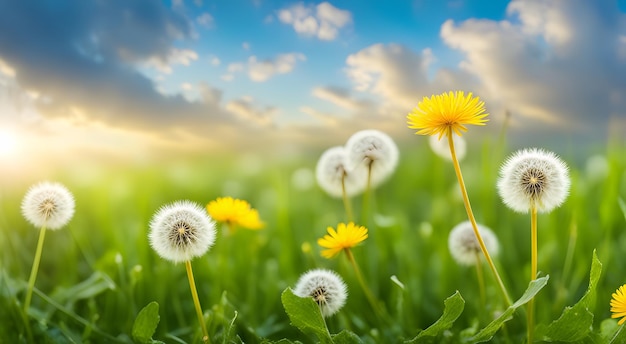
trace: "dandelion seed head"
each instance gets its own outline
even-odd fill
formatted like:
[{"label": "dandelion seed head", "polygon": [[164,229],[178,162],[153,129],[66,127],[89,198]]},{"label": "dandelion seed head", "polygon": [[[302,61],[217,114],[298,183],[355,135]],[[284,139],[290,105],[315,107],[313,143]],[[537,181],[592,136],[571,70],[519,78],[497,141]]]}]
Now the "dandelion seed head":
[{"label": "dandelion seed head", "polygon": [[347,156],[347,160],[351,170],[363,169],[366,173],[371,167],[371,181],[372,187],[379,185],[387,179],[395,170],[397,166],[399,158],[399,151],[397,146],[393,140],[386,134],[377,130],[370,129],[357,132],[350,137],[345,146]]},{"label": "dandelion seed head", "polygon": [[315,302],[319,305],[323,316],[328,317],[339,311],[345,304],[347,297],[347,287],[339,275],[330,270],[320,269],[315,269],[307,272],[300,277],[295,286],[294,290],[294,294],[300,297],[312,297]]},{"label": "dandelion seed head", "polygon": [[500,171],[500,176],[497,183],[498,191],[504,203],[516,212],[527,213],[534,204],[539,212],[548,212],[562,204],[568,195],[570,184],[567,165],[554,153],[539,149],[533,148],[518,151],[506,160]]},{"label": "dandelion seed head", "polygon": [[161,207],[155,214],[150,223],[149,241],[152,247],[162,258],[175,262],[183,262],[205,254],[215,241],[215,223],[206,213],[202,207],[190,201],[178,201]]},{"label": "dandelion seed head", "polygon": [[[483,256],[481,248],[470,221],[464,221],[455,226],[451,231],[448,238],[448,244],[451,255],[456,262],[461,265],[471,266],[477,264],[477,254],[482,260]],[[499,254],[499,243],[497,238],[493,231],[481,224],[477,224],[477,227],[489,254],[494,257]]]},{"label": "dandelion seed head", "polygon": [[45,227],[51,230],[57,230],[64,226],[70,221],[74,214],[75,210],[75,203],[74,198],[70,191],[60,183],[52,182],[41,182],[31,187],[27,192],[23,199],[21,206],[22,213],[25,218],[36,227]]},{"label": "dandelion seed head", "polygon": [[341,146],[337,146],[328,149],[322,154],[318,161],[316,168],[316,179],[318,184],[326,193],[332,197],[339,198],[343,197],[342,184],[342,178],[345,185],[345,190],[348,197],[354,196],[364,191],[367,171],[360,169],[352,169],[348,167],[346,150]]}]

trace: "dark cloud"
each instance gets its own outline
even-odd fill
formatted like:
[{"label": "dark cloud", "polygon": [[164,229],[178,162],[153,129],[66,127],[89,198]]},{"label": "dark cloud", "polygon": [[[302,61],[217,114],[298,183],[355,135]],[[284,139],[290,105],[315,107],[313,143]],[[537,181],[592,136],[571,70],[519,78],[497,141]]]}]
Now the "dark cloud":
[{"label": "dark cloud", "polygon": [[164,126],[198,124],[204,119],[228,121],[227,115],[219,109],[220,98],[208,97],[201,102],[188,102],[181,96],[165,96],[156,91],[153,82],[135,69],[138,63],[152,58],[165,62],[175,40],[188,38],[191,34],[190,24],[184,16],[163,5],[160,1],[146,0],[111,1],[78,1],[0,0],[0,58],[16,70],[16,80],[21,87],[45,95],[46,101],[40,104],[41,113],[45,116],[68,116],[68,108],[80,108],[90,119],[120,127],[129,126],[154,129]]}]

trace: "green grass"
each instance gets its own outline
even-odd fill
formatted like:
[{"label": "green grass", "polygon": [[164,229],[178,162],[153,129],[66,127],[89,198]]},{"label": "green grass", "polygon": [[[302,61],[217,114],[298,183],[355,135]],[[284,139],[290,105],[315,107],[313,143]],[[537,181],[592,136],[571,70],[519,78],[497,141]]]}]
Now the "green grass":
[{"label": "green grass", "polygon": [[[329,227],[346,220],[341,200],[328,197],[314,184],[308,189],[297,189],[291,181],[293,172],[301,168],[314,169],[318,155],[303,156],[294,160],[262,159],[260,169],[236,157],[202,157],[143,166],[66,169],[48,176],[70,188],[76,199],[76,214],[67,227],[47,234],[30,314],[24,314],[21,309],[39,231],[22,218],[19,205],[28,187],[39,180],[3,181],[0,199],[0,342],[81,343],[132,342],[132,328],[139,311],[154,300],[159,304],[160,321],[152,338],[169,343],[198,342],[201,336],[183,265],[160,259],[147,242],[149,219],[161,205],[184,198],[203,204],[218,197],[230,195],[250,201],[268,225],[261,231],[240,230],[229,236],[220,231],[215,245],[206,255],[192,262],[199,294],[213,342],[236,342],[235,333],[245,344],[286,339],[308,343],[316,341],[292,326],[281,302],[281,293],[308,269],[320,267],[336,270],[350,287],[347,305],[327,322],[331,334],[349,330],[365,342],[393,343],[412,338],[438,320],[443,311],[444,301],[458,290],[466,306],[447,334],[438,336],[435,342],[460,342],[463,333],[475,332],[488,324],[496,312],[504,310],[499,292],[486,265],[487,305],[480,304],[475,270],[456,265],[448,252],[447,239],[451,227],[467,219],[451,164],[434,156],[426,147],[425,139],[417,145],[401,147],[401,163],[392,178],[374,192],[373,216],[360,222],[370,229],[370,237],[353,252],[374,294],[384,302],[394,324],[381,324],[374,315],[344,255],[331,260],[322,258],[316,242]],[[626,282],[626,219],[617,199],[626,199],[626,147],[614,145],[600,151],[608,161],[607,175],[593,179],[583,164],[589,156],[560,154],[571,167],[572,190],[565,204],[551,213],[539,215],[539,272],[551,277],[536,299],[536,323],[548,324],[559,317],[565,307],[575,304],[587,291],[593,249],[603,266],[596,292],[592,332],[580,342],[597,343],[604,319],[610,318],[609,301],[615,289]],[[511,150],[488,141],[473,147],[461,166],[477,221],[493,229],[499,238],[502,253],[494,260],[513,299],[519,298],[528,286],[530,269],[530,216],[513,213],[502,204],[495,188],[499,166]],[[525,313],[522,306],[495,336],[494,343],[521,343],[526,335]],[[360,218],[361,196],[352,200],[356,218]],[[606,332],[615,330],[615,319],[604,323]],[[404,290],[390,279],[396,275]],[[303,251],[303,243],[310,243],[311,251]],[[224,335],[234,318],[231,335]]]}]

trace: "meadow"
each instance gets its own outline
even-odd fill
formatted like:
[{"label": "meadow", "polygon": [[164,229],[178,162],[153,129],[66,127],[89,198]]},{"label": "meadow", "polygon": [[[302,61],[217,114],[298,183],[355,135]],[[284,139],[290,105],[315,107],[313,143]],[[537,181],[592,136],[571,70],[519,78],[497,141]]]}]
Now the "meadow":
[{"label": "meadow", "polygon": [[[230,156],[199,156],[165,162],[133,166],[69,167],[50,174],[49,179],[63,183],[76,197],[76,213],[66,228],[48,233],[31,308],[26,314],[21,308],[39,232],[21,216],[20,203],[33,180],[4,181],[0,196],[0,343],[191,343],[200,342],[201,335],[183,265],[161,259],[148,244],[148,227],[152,215],[164,204],[184,198],[204,205],[220,196],[232,196],[250,201],[267,226],[257,231],[242,229],[230,233],[219,225],[215,245],[203,256],[192,261],[195,279],[212,343],[312,343],[316,342],[355,343],[456,343],[481,341],[474,336],[505,311],[497,286],[485,265],[486,299],[481,302],[475,268],[460,266],[449,255],[448,234],[455,225],[467,219],[452,165],[431,152],[424,137],[415,137],[413,142],[402,142],[398,169],[372,195],[371,213],[362,214],[363,195],[351,199],[357,222],[369,229],[369,237],[352,251],[373,294],[383,303],[388,317],[384,322],[373,312],[344,254],[329,260],[321,256],[317,240],[346,218],[342,200],[329,197],[315,184],[314,172],[319,152],[283,159],[252,155]],[[538,217],[538,266],[541,276],[550,275],[546,285],[534,291],[538,341],[589,343],[621,342],[617,319],[610,319],[610,295],[626,281],[626,208],[626,148],[622,142],[610,142],[584,152],[570,148],[557,152],[570,167],[571,187],[569,196],[562,206]],[[494,260],[514,301],[529,287],[530,261],[529,215],[514,213],[503,204],[495,188],[501,163],[514,150],[496,139],[473,140],[461,164],[476,220],[494,230],[502,251]],[[285,312],[283,291],[295,284],[301,274],[314,267],[335,270],[349,286],[347,304],[336,314],[325,320],[330,334],[344,333],[330,338],[316,337],[314,313],[300,325]],[[514,309],[489,340],[494,343],[522,343],[526,337],[525,307]],[[563,314],[567,307],[576,305],[583,298],[584,303]],[[562,321],[550,327],[563,313]],[[291,306],[306,309],[306,304]]]}]

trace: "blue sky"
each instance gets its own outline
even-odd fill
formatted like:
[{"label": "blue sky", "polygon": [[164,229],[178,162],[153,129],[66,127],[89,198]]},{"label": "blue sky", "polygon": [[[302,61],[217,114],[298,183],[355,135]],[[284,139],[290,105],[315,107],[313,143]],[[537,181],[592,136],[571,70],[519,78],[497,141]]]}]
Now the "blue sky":
[{"label": "blue sky", "polygon": [[404,116],[425,96],[450,90],[472,91],[484,100],[492,122],[478,136],[500,131],[507,110],[511,115],[510,137],[533,142],[543,139],[604,141],[608,135],[626,136],[626,1],[536,0],[490,1],[469,0],[361,1],[286,1],[242,0],[232,1],[178,0],[78,1],[0,0],[0,147],[0,156],[67,155],[68,151],[91,156],[145,156],[161,151],[248,150],[263,146],[325,147],[343,142],[356,130],[370,128],[382,129],[401,142],[412,139]]}]

